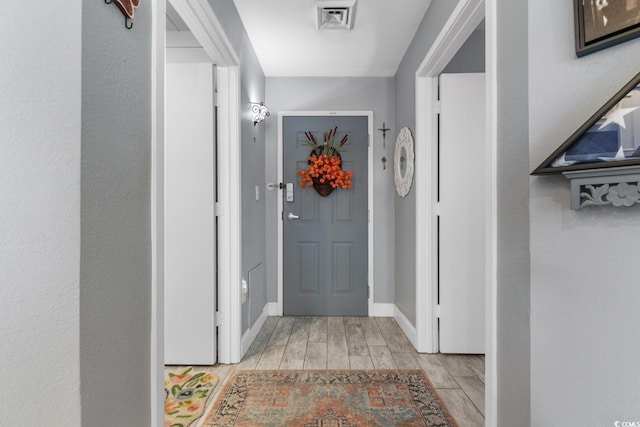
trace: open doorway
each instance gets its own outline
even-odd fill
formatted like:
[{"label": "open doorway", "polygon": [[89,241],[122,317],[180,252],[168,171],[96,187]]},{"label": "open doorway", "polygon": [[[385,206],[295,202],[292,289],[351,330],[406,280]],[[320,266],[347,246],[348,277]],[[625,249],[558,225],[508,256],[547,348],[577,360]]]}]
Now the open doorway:
[{"label": "open doorway", "polygon": [[[437,98],[438,109],[437,174],[437,207],[437,297],[434,321],[437,325],[437,351],[445,353],[485,354],[485,252],[486,248],[485,223],[485,210],[476,208],[484,205],[485,192],[476,190],[484,188],[486,166],[484,160],[487,150],[485,124],[486,119],[485,38],[483,20],[470,35],[439,76]],[[460,197],[462,189],[464,196]]]},{"label": "open doorway", "polygon": [[[216,302],[217,290],[217,219],[215,215],[215,205],[217,201],[216,122],[215,96],[216,90],[214,63],[169,1],[167,5],[165,73],[165,175],[164,179],[165,249],[164,253],[165,273],[165,300],[164,357],[165,365],[214,365],[217,360]],[[188,317],[182,307],[189,305]]]},{"label": "open doorway", "polygon": [[[438,306],[438,250],[438,182],[438,111],[440,107],[438,101],[439,77],[474,31],[478,29],[484,30],[483,21],[486,15],[493,19],[493,12],[490,4],[485,5],[485,0],[462,0],[458,4],[416,72],[416,168],[429,171],[415,176],[416,200],[416,217],[425,219],[416,223],[416,234],[421,237],[416,240],[416,301],[426,309],[416,311],[416,346],[419,352],[434,353],[439,351],[437,310]],[[488,41],[482,54],[486,65],[486,102],[485,121],[486,149],[484,157],[477,160],[484,164],[484,172],[474,184],[475,191],[484,196],[484,200],[476,209],[484,211],[485,252],[481,255],[485,268],[484,276],[481,280],[485,291],[484,307],[485,313],[485,328],[486,377],[485,388],[487,425],[494,425],[496,388],[495,363],[495,290],[496,286],[495,271],[496,242],[495,229],[495,155],[492,148],[494,144],[494,89],[493,46]],[[492,40],[494,30],[490,22],[487,40]]]},{"label": "open doorway", "polygon": [[[416,164],[429,171],[428,174],[416,175],[416,216],[426,220],[416,222],[416,234],[424,238],[417,239],[416,259],[424,262],[416,262],[416,301],[428,309],[417,310],[416,329],[418,351],[432,353],[439,352],[438,315],[439,252],[440,248],[439,235],[439,199],[441,194],[439,161],[440,113],[441,104],[439,100],[441,74],[448,68],[448,72],[475,71],[484,68],[484,23],[484,1],[469,1],[458,7],[432,47],[416,74],[416,117],[422,118],[416,121],[416,131],[418,142],[416,146]],[[476,182],[479,193],[484,194],[484,176],[480,176]],[[474,57],[470,58],[469,51],[474,51]],[[484,253],[476,255],[484,258]],[[477,161],[484,162],[484,158]]]},{"label": "open doorway", "polygon": [[[216,211],[218,226],[217,240],[219,245],[228,249],[218,254],[218,278],[216,323],[218,334],[218,363],[235,363],[241,359],[241,298],[238,284],[241,280],[240,255],[240,107],[240,81],[239,60],[207,0],[171,0],[171,4],[180,17],[191,31],[204,51],[216,66],[217,100],[217,173],[218,177]],[[163,424],[163,397],[165,307],[165,207],[165,119],[165,52],[167,0],[153,2],[152,69],[152,199],[151,203],[152,235],[152,337],[151,353],[152,425]]]},{"label": "open doorway", "polygon": [[[207,0],[170,0],[171,6],[193,35],[190,42],[188,36],[178,36],[178,43],[188,46],[195,39],[201,48],[190,46],[199,52],[188,54],[216,65],[215,69],[217,118],[216,125],[217,154],[216,158],[217,176],[217,195],[215,203],[215,213],[211,212],[212,219],[217,216],[218,228],[217,238],[218,246],[228,248],[218,254],[218,281],[216,323],[218,330],[218,361],[222,363],[235,363],[241,359],[240,306],[240,294],[238,284],[241,280],[240,257],[240,118],[240,85],[239,60]],[[154,103],[156,124],[154,143],[154,196],[153,215],[157,220],[154,226],[154,240],[156,284],[158,306],[164,306],[164,302],[160,300],[160,293],[164,294],[164,251],[166,243],[164,205],[165,190],[164,181],[166,159],[164,110],[165,98],[165,41],[167,34],[166,1],[165,8],[158,8],[156,18],[164,25],[157,29],[155,44],[157,55],[156,61],[155,86],[157,95]],[[157,334],[164,333],[164,315],[159,322]],[[174,60],[178,62],[184,53],[177,53]]]}]

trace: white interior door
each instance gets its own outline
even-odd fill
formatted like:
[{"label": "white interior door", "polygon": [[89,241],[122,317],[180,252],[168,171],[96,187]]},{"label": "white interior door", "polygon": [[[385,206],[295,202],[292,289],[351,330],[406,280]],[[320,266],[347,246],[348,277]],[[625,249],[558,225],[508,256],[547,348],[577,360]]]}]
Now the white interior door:
[{"label": "white interior door", "polygon": [[485,349],[485,178],[485,74],[444,74],[440,75],[439,184],[439,346],[442,353],[484,353]]},{"label": "white interior door", "polygon": [[214,66],[210,63],[168,63],[166,67],[165,170],[165,341],[165,364],[187,364],[208,365],[216,363],[216,234],[214,209],[216,195],[214,81]]}]

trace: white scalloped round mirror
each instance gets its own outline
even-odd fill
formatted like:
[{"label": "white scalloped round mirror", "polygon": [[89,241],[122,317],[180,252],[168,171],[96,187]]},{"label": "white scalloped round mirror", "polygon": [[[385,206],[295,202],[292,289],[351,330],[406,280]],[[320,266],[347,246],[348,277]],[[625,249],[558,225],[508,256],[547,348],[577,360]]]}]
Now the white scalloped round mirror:
[{"label": "white scalloped round mirror", "polygon": [[395,145],[394,158],[394,177],[397,193],[404,198],[409,192],[412,185],[414,170],[414,145],[412,136],[410,130],[405,126],[400,132],[397,137]]}]

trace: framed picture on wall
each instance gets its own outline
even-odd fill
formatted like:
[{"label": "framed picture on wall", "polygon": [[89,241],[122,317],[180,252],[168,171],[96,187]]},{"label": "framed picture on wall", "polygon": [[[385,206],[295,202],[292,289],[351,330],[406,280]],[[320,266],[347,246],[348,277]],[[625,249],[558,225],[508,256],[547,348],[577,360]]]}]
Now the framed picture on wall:
[{"label": "framed picture on wall", "polygon": [[576,51],[578,57],[586,55],[635,38],[640,36],[640,0],[574,0],[575,16]]}]

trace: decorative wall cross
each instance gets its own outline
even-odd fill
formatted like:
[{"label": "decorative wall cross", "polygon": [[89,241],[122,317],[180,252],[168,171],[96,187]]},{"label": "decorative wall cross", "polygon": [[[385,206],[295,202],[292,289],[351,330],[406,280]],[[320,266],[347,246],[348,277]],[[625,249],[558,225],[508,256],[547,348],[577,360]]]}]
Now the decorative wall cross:
[{"label": "decorative wall cross", "polygon": [[[387,129],[384,121],[383,124],[382,128],[377,129],[383,133],[383,150],[386,150],[386,132],[390,130],[388,127]],[[386,170],[386,164],[387,160],[386,156],[381,157],[381,161],[383,165],[383,170]]]},{"label": "decorative wall cross", "polygon": [[386,132],[390,130],[389,128],[386,128],[385,122],[383,122],[383,126],[384,127],[377,129],[383,133],[383,150],[387,149],[386,148]]}]

